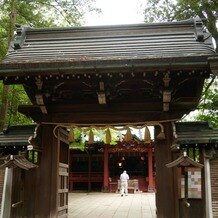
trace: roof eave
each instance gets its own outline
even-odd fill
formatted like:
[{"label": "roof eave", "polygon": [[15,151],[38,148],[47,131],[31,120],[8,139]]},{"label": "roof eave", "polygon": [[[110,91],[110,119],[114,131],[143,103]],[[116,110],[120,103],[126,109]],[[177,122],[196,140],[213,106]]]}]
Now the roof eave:
[{"label": "roof eave", "polygon": [[106,71],[116,69],[121,69],[124,71],[128,71],[128,69],[139,68],[146,68],[146,71],[166,70],[170,70],[183,69],[183,70],[190,69],[202,69],[209,68],[207,58],[208,60],[208,56],[202,55],[203,56],[167,57],[160,57],[132,59],[126,59],[118,60],[120,59],[110,60],[91,60],[83,61],[61,60],[51,60],[48,62],[19,62],[21,63],[13,62],[14,63],[9,62],[1,63],[0,66],[1,66],[0,73],[2,77],[7,76],[15,76],[19,75],[24,76],[28,73],[29,77],[31,74],[48,73],[55,74],[71,72],[75,71],[83,74],[83,71],[96,70]]}]

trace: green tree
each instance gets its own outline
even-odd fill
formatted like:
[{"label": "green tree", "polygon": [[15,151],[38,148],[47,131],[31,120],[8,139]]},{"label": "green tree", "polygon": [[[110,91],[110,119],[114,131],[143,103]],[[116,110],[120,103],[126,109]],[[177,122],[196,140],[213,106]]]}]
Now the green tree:
[{"label": "green tree", "polygon": [[147,5],[144,11],[145,18],[145,22],[156,22],[173,21],[177,21],[192,18],[197,16],[201,18],[207,28],[214,38],[218,45],[218,30],[216,25],[218,20],[218,1],[216,0],[159,0],[148,0]]},{"label": "green tree", "polygon": [[175,8],[176,6],[175,1],[169,0],[148,0],[146,5],[147,5],[144,11],[145,18],[145,22],[148,23],[159,22],[172,21],[174,20]]},{"label": "green tree", "polygon": [[175,18],[176,20],[187,19],[191,17],[196,17],[196,16],[200,17],[203,21],[205,25],[216,41],[217,45],[218,43],[218,30],[216,25],[218,20],[218,1],[216,0],[178,0],[178,2],[175,8]]},{"label": "green tree", "polygon": [[[144,11],[145,18],[145,22],[158,22],[177,21],[192,18],[197,16],[201,18],[208,30],[212,35],[215,40],[217,45],[218,45],[218,29],[217,27],[218,19],[218,0],[159,0],[148,0],[147,5]],[[198,113],[195,117],[196,120],[206,121],[210,121],[214,127],[218,127],[218,98],[217,85],[217,81],[214,75],[208,80],[206,80],[200,101],[197,109]],[[218,46],[217,50],[218,52]]]},{"label": "green tree", "polygon": [[212,126],[218,128],[218,81],[214,76],[207,80],[206,81],[204,85],[204,91],[203,91],[201,100],[198,106],[198,113],[196,116],[196,120],[204,121],[208,121],[211,122]]},{"label": "green tree", "polygon": [[83,19],[86,12],[91,11],[100,12],[100,9],[96,8],[92,6],[95,1],[96,0],[38,0],[0,0],[0,59],[4,57],[8,48],[9,36],[11,36],[10,39],[15,35],[13,34],[16,29],[15,23],[26,25],[37,28],[44,27],[54,27],[79,26],[83,24]]},{"label": "green tree", "polygon": [[[16,19],[16,0],[13,0],[9,2],[8,7],[9,9],[8,26],[7,34],[5,34],[5,38],[7,35],[7,37],[4,42],[4,37],[3,39],[3,43],[6,44],[7,41],[7,47],[5,45],[5,49],[9,47],[11,41],[12,41],[14,33],[14,27]],[[9,85],[3,85],[2,97],[0,113],[0,131],[3,129],[6,121],[8,108],[9,100],[8,95],[9,97],[10,87]],[[3,11],[2,13],[1,12],[3,18],[4,16]],[[3,29],[5,28],[0,28]],[[2,54],[4,54],[3,52]]]},{"label": "green tree", "polygon": [[[85,12],[95,10],[96,12],[100,12],[100,10],[93,7],[92,4],[95,0],[37,0],[0,0],[0,61],[4,57],[6,53],[10,43],[14,37],[14,32],[16,28],[16,23],[36,27],[46,27],[69,26],[78,26],[83,23],[83,19]],[[9,85],[3,85],[1,81],[0,86],[0,98],[0,131],[3,129],[4,125],[10,121],[11,124],[24,123],[29,123],[30,121],[19,114],[15,111],[17,107],[15,99],[22,97],[24,102],[26,102],[28,98],[26,97],[22,88],[17,85],[12,87],[12,91]],[[15,96],[11,96],[10,92]],[[7,109],[10,107],[10,110]]]}]

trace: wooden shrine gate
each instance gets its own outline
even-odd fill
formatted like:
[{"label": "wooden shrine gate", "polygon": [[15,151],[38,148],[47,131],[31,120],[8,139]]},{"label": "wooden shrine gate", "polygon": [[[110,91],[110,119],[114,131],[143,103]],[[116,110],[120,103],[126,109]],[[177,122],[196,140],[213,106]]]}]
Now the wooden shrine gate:
[{"label": "wooden shrine gate", "polygon": [[174,159],[171,148],[175,134],[171,123],[180,120],[183,116],[196,108],[201,95],[205,79],[209,77],[211,73],[217,74],[218,58],[217,58],[210,33],[206,32],[201,19],[190,19],[185,21],[147,24],[89,27],[82,27],[41,29],[22,26],[18,28],[16,37],[5,58],[0,64],[0,79],[6,84],[22,84],[32,104],[19,107],[19,112],[31,118],[41,126],[35,143],[42,148],[39,166],[36,170],[34,179],[29,176],[28,180],[34,183],[34,190],[31,190],[28,184],[24,185],[28,189],[26,193],[32,197],[31,206],[25,205],[24,212],[26,217],[48,217],[67,216],[67,203],[68,153],[67,136],[57,126],[63,127],[74,125],[84,126],[105,125],[145,124],[149,123],[155,126],[155,140],[156,184],[157,192],[156,196],[157,214],[158,218],[178,218],[176,210],[178,206],[175,194],[175,172],[166,168],[165,164],[170,163]]}]

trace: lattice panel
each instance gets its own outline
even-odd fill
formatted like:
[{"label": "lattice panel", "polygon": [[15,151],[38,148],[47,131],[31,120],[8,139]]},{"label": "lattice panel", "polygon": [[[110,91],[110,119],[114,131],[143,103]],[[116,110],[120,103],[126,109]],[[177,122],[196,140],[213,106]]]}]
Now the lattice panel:
[{"label": "lattice panel", "polygon": [[61,218],[68,217],[68,182],[69,168],[68,164],[59,163],[59,181],[58,198],[58,217]]}]

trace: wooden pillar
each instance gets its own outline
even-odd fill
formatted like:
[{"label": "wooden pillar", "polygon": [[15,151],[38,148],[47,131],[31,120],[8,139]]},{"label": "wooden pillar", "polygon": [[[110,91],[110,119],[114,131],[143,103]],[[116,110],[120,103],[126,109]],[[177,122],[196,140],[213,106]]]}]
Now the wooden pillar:
[{"label": "wooden pillar", "polygon": [[155,127],[155,152],[156,174],[156,197],[157,217],[160,218],[177,218],[178,216],[178,201],[177,197],[175,193],[176,186],[174,180],[173,169],[166,168],[166,164],[169,163],[173,161],[173,156],[171,151],[171,147],[173,138],[173,134],[172,127],[171,123],[165,123],[164,125],[163,123],[166,139],[157,139],[157,135],[159,134],[160,130],[159,128]]},{"label": "wooden pillar", "polygon": [[152,148],[149,148],[148,151],[148,192],[152,192],[154,191],[154,187],[153,174],[153,153]]},{"label": "wooden pillar", "polygon": [[108,161],[108,149],[106,146],[104,149],[104,177],[103,186],[103,190],[104,192],[108,192],[109,190],[109,176]]},{"label": "wooden pillar", "polygon": [[38,170],[37,178],[39,182],[37,187],[38,193],[38,197],[36,205],[35,216],[36,218],[47,217],[57,217],[57,208],[58,186],[58,172],[59,166],[58,168],[59,160],[59,145],[58,140],[54,137],[53,132],[53,127],[55,126],[49,125],[42,125],[41,140],[43,150]]}]

